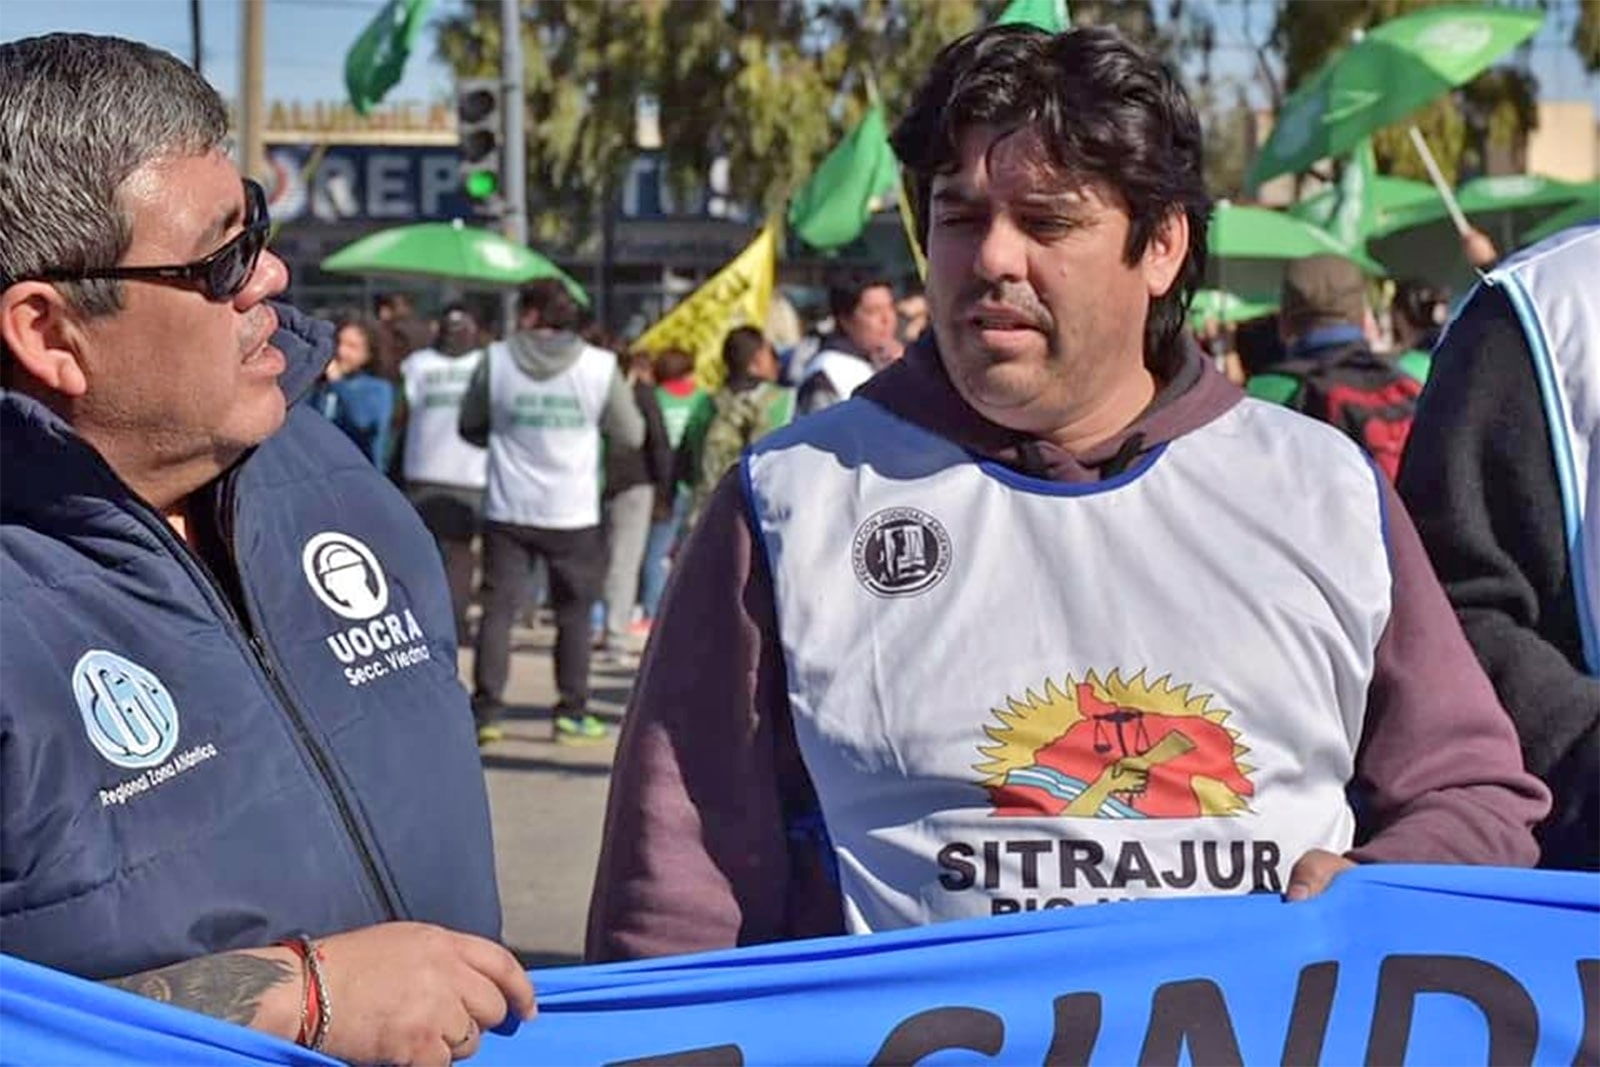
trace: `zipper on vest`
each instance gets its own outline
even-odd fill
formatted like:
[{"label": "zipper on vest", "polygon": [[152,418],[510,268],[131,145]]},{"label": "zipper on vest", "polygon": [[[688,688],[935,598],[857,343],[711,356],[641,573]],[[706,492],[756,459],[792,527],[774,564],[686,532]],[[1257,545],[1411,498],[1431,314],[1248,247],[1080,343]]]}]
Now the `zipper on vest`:
[{"label": "zipper on vest", "polygon": [[[389,919],[401,919],[397,904],[380,876],[375,860],[359,830],[344,794],[332,776],[327,757],[310,734],[299,711],[285,690],[261,641],[244,624],[220,581],[201,557],[181,538],[177,536],[165,518],[126,485],[96,453],[107,475],[126,495],[132,509],[143,514],[157,538],[173,549],[181,563],[187,563],[198,587],[213,600],[231,629],[290,721],[336,809],[367,876],[378,903]],[[232,472],[223,476],[226,480],[224,492],[231,503]],[[239,571],[241,595],[248,600],[243,574]],[[237,559],[232,556],[232,542],[229,536],[225,540],[237,572]]]},{"label": "zipper on vest", "polygon": [[248,641],[261,669],[307,752],[331,798],[371,885],[387,918],[392,921],[402,919],[399,907],[383,878],[370,848],[361,832],[346,797],[334,778],[328,757],[313,737],[302,715],[283,685],[266,642],[252,631],[248,635]]},{"label": "zipper on vest", "polygon": [[[329,758],[315,739],[305,718],[282,682],[275,660],[258,626],[245,627],[229,604],[229,616],[245,635],[254,658],[290,722],[330,797],[386,917],[391,921],[403,918],[399,906],[382,875],[343,790],[334,776]],[[220,535],[239,580],[240,595],[247,613],[254,613],[252,595],[234,550],[233,523],[235,473],[229,472],[219,487],[216,511]],[[196,561],[207,578],[220,593],[221,586],[204,562],[196,556]]]}]

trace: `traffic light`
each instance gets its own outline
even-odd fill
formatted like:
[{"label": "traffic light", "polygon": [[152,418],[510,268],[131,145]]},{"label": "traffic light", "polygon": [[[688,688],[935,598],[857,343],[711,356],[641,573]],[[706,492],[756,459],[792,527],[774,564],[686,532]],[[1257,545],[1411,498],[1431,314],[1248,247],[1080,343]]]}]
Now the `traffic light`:
[{"label": "traffic light", "polygon": [[478,203],[493,202],[501,191],[501,144],[503,128],[503,110],[501,104],[501,84],[493,79],[462,79],[457,83],[457,108],[461,183],[469,199]]}]

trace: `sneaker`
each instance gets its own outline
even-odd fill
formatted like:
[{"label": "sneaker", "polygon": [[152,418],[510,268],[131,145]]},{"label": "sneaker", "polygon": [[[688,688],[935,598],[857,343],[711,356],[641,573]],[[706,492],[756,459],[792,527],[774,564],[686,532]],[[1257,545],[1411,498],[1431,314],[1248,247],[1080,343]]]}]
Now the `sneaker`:
[{"label": "sneaker", "polygon": [[641,618],[632,622],[629,626],[628,631],[631,636],[643,638],[648,638],[651,632],[653,620],[646,618]]},{"label": "sneaker", "polygon": [[501,741],[505,738],[504,728],[496,723],[480,725],[477,729],[477,742],[481,746]]},{"label": "sneaker", "polygon": [[553,731],[555,740],[561,742],[577,743],[599,741],[606,739],[609,735],[609,730],[603,722],[591,714],[585,714],[579,717],[562,714],[557,714],[554,719]]}]

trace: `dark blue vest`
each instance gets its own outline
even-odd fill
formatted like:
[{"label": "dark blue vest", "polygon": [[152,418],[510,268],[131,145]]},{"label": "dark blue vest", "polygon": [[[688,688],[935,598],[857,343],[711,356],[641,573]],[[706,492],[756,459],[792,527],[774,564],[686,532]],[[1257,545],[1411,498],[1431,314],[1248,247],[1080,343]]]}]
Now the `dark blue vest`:
[{"label": "dark blue vest", "polygon": [[497,938],[500,922],[487,803],[466,694],[457,681],[452,613],[436,548],[408,503],[333,427],[307,408],[292,409],[285,426],[222,479],[217,494],[248,618],[242,620],[215,578],[159,515],[125,489],[101,458],[40,404],[8,393],[0,401],[0,860],[0,916],[5,952],[84,976],[124,975],[199,954],[266,944],[298,931],[321,935],[391,919],[416,919]]}]

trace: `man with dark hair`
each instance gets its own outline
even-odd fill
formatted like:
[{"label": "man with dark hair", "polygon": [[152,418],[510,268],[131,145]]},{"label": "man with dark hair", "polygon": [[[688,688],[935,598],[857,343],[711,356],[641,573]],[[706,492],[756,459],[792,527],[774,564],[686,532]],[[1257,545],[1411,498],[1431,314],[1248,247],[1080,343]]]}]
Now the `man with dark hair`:
[{"label": "man with dark hair", "polygon": [[1509,724],[1457,627],[1402,507],[1356,446],[1321,424],[1244,397],[1185,339],[1186,304],[1203,271],[1207,213],[1198,118],[1171,72],[1112,30],[998,26],[945,48],[893,138],[913,177],[929,267],[930,332],[851,400],[762,439],[718,488],[685,552],[642,667],[616,761],[586,950],[592,959],[640,956],[1126,898],[1263,891],[1303,900],[1356,861],[1529,863],[1548,793],[1523,770]]},{"label": "man with dark hair", "polygon": [[557,629],[554,657],[558,702],[552,713],[552,736],[561,741],[605,738],[607,728],[588,711],[590,651],[589,614],[600,591],[607,559],[600,514],[601,435],[623,448],[638,448],[645,439],[645,423],[613,352],[588,344],[577,334],[584,313],[561,282],[541,279],[522,289],[517,330],[508,340],[490,345],[462,400],[458,430],[465,439],[488,448],[483,543],[482,615],[475,646],[473,707],[481,744],[503,738],[504,692],[510,673],[510,627],[527,590],[534,561],[542,557],[547,566]]},{"label": "man with dark hair", "polygon": [[897,329],[897,336],[903,346],[909,346],[918,340],[927,326],[928,318],[927,299],[920,282],[914,281],[902,288],[900,299],[896,301]]},{"label": "man with dark hair", "polygon": [[770,432],[790,423],[795,414],[795,390],[778,384],[779,362],[771,344],[761,330],[748,326],[732,329],[725,339],[722,354],[727,376],[723,388],[704,401],[691,418],[680,447],[679,462],[684,478],[692,487],[687,524],[692,528],[721,478],[735,465],[743,451]]},{"label": "man with dark hair", "polygon": [[799,372],[798,406],[801,413],[817,412],[851,396],[874,373],[901,355],[902,347],[897,335],[898,322],[892,284],[885,279],[856,273],[838,275],[830,280],[828,290],[829,308],[834,324],[833,332],[821,340],[819,347]]},{"label": "man with dark hair", "polygon": [[452,304],[442,311],[437,345],[412,352],[400,365],[407,414],[401,464],[407,493],[438,544],[449,583],[458,640],[465,640],[475,565],[473,543],[480,533],[483,495],[487,479],[486,450],[463,439],[458,431],[460,409],[466,389],[483,358],[483,332],[474,314],[463,304]]},{"label": "man with dark hair", "polygon": [[1279,333],[1287,358],[1247,382],[1250,396],[1278,403],[1341,429],[1367,451],[1388,479],[1395,479],[1422,386],[1418,380],[1372,352],[1369,340],[1377,331],[1366,293],[1366,281],[1359,267],[1345,256],[1322,254],[1291,261],[1285,269],[1278,318]]},{"label": "man with dark hair", "polygon": [[351,1063],[445,1062],[474,1054],[482,1030],[532,1010],[532,992],[514,957],[503,948],[486,795],[455,668],[449,604],[436,552],[408,503],[336,429],[300,401],[333,351],[329,328],[270,301],[289,283],[284,263],[265,248],[270,226],[263,188],[242,178],[226,152],[228,112],[214,90],[176,58],[130,40],[61,33],[0,44],[0,332],[9,366],[0,413],[0,916],[8,954],[277,1035]]}]

